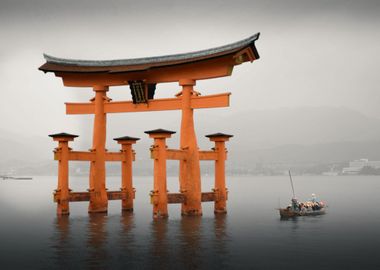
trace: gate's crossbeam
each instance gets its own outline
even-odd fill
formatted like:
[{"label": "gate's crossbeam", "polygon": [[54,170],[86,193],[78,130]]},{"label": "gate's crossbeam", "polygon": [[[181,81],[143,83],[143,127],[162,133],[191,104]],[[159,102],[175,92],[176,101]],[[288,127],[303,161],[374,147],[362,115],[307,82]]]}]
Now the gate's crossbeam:
[{"label": "gate's crossbeam", "polygon": [[[165,152],[166,154],[166,159],[169,160],[186,160],[188,154],[186,150],[168,149],[167,148]],[[213,151],[201,150],[199,152],[199,159],[202,160],[218,160],[218,157],[217,152]],[[151,150],[151,158],[153,159],[157,159],[158,157],[158,153],[157,149],[153,148]]]},{"label": "gate's crossbeam", "polygon": [[[169,193],[167,194],[168,200],[167,198],[168,204],[185,203],[186,203],[186,195],[182,193]],[[201,201],[204,202],[216,201],[218,200],[218,196],[217,192],[213,191],[214,192],[202,192],[201,195]]]},{"label": "gate's crossbeam", "polygon": [[[90,201],[91,196],[91,192],[71,192],[70,190],[68,197],[68,201],[73,202]],[[124,191],[107,191],[107,194],[108,200],[124,200],[128,199],[128,192]],[[61,195],[59,191],[54,192],[54,202],[59,202],[61,199]]]},{"label": "gate's crossbeam", "polygon": [[[77,151],[70,151],[69,153],[68,160],[73,161],[94,161],[96,160],[96,156],[95,152]],[[105,161],[111,161],[109,162],[116,161],[126,161],[126,157],[124,153],[120,152],[106,152],[105,155]],[[54,160],[61,160],[62,153],[56,151],[54,154]],[[132,158],[133,156],[133,162],[135,159],[135,154],[133,151]]]},{"label": "gate's crossbeam", "polygon": [[[104,106],[104,113],[114,113],[137,112],[159,111],[166,110],[180,110],[182,107],[182,97],[174,98],[156,99],[150,100],[146,103],[135,104],[131,101],[105,101]],[[229,107],[229,99],[230,93],[223,93],[221,94],[210,95],[202,96],[193,96],[191,99],[191,108],[196,109],[203,108]],[[95,104],[92,102],[87,102],[85,103],[66,103],[66,114],[95,114]]]}]

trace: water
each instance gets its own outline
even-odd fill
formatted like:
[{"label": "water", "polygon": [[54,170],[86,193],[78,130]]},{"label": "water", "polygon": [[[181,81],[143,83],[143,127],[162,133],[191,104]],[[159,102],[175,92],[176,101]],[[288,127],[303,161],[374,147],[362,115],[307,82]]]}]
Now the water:
[{"label": "water", "polygon": [[[0,181],[0,269],[7,269],[166,269],[380,269],[380,178],[373,176],[328,177],[316,176],[294,176],[296,194],[301,199],[306,199],[314,192],[330,206],[326,215],[314,217],[302,217],[291,220],[281,220],[277,211],[279,204],[286,205],[291,196],[290,184],[287,176],[269,177],[246,177],[234,176],[228,178],[229,198],[227,215],[214,217],[212,203],[203,203],[203,217],[180,217],[180,205],[169,205],[169,220],[152,221],[148,194],[152,186],[152,177],[135,177],[134,184],[137,190],[134,215],[121,215],[120,210],[120,201],[110,201],[108,215],[87,215],[87,202],[71,203],[71,217],[58,219],[55,214],[55,206],[52,200],[52,193],[56,185],[56,177],[35,177],[33,181]],[[75,191],[86,191],[88,179],[81,177],[71,177],[70,187]],[[120,182],[119,177],[110,177],[107,183],[109,190],[117,190]],[[211,177],[203,177],[203,191],[211,190],[213,182]],[[175,192],[179,189],[176,178],[169,178],[168,183],[169,190]]]}]

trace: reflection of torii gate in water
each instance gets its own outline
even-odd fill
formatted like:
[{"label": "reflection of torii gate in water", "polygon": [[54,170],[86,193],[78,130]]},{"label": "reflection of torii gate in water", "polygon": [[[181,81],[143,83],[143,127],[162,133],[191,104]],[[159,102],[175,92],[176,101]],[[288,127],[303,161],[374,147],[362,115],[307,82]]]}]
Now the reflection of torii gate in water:
[{"label": "reflection of torii gate in water", "polygon": [[[107,212],[108,200],[122,199],[122,210],[133,210],[134,190],[132,186],[132,162],[135,156],[131,146],[139,139],[127,136],[114,139],[122,146],[120,153],[109,152],[105,149],[106,139],[106,113],[139,112],[169,110],[182,110],[179,150],[167,149],[165,141],[174,132],[161,129],[146,131],[154,141],[151,151],[151,156],[154,161],[154,189],[151,193],[154,217],[167,216],[167,203],[181,203],[183,215],[202,215],[201,201],[215,201],[215,213],[226,213],[227,190],[225,184],[225,165],[226,154],[225,143],[231,135],[217,133],[206,136],[216,144],[212,151],[199,151],[194,126],[193,109],[229,106],[229,93],[201,96],[193,88],[197,80],[216,78],[231,75],[234,66],[249,61],[253,61],[259,58],[254,42],[259,38],[258,34],[238,42],[211,49],[189,53],[147,58],[101,61],[74,60],[57,58],[45,55],[46,63],[38,69],[47,72],[54,72],[56,76],[61,77],[65,86],[78,87],[92,87],[96,96],[87,103],[66,103],[66,114],[94,114],[93,143],[92,149],[88,152],[72,151],[68,146],[68,142],[78,136],[65,133],[49,135],[60,144],[55,151],[55,159],[59,161],[58,187],[54,195],[58,214],[69,214],[69,201],[90,201],[89,212]],[[91,161],[89,187],[89,192],[73,192],[69,189],[68,178],[68,160]],[[122,161],[122,186],[120,191],[106,191],[106,161]],[[215,160],[215,189],[211,192],[201,193],[200,160]],[[180,160],[179,180],[180,184],[180,193],[167,193],[166,184],[166,159]],[[178,82],[182,89],[174,98],[154,99],[156,83]],[[133,101],[112,101],[106,96],[110,86],[119,86],[130,85]]]}]

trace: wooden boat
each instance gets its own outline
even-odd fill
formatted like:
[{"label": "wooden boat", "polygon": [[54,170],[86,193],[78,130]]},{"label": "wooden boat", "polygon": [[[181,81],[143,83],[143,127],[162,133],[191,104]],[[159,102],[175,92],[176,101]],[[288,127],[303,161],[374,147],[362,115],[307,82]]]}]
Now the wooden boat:
[{"label": "wooden boat", "polygon": [[281,218],[288,218],[300,216],[311,216],[322,215],[326,213],[326,209],[327,208],[323,207],[318,210],[306,210],[296,211],[288,207],[289,208],[282,208],[278,209],[280,214]]},{"label": "wooden boat", "polygon": [[289,171],[290,182],[291,184],[293,197],[291,201],[291,205],[285,208],[278,208],[281,218],[288,218],[300,216],[312,216],[321,215],[326,213],[326,205],[323,201],[318,202],[316,199],[315,194],[312,194],[312,199],[311,201],[301,202],[301,203],[296,199],[295,195],[293,182],[290,170]]}]

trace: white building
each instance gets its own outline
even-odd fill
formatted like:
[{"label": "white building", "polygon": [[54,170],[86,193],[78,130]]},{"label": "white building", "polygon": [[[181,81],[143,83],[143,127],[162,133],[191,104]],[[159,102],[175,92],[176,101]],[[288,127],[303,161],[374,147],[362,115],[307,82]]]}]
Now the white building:
[{"label": "white building", "polygon": [[370,161],[367,159],[358,159],[360,160],[356,160],[349,162],[349,167],[346,167],[342,169],[342,174],[357,174],[365,167],[370,167],[378,169],[380,168],[380,161]]}]

